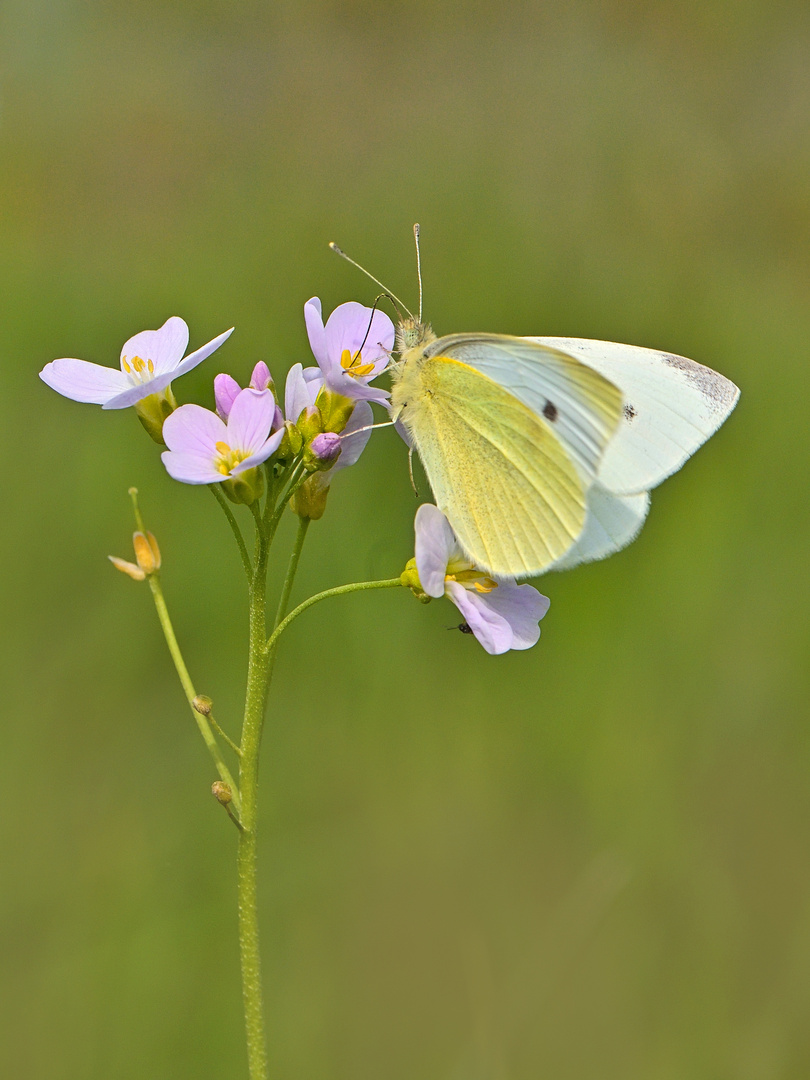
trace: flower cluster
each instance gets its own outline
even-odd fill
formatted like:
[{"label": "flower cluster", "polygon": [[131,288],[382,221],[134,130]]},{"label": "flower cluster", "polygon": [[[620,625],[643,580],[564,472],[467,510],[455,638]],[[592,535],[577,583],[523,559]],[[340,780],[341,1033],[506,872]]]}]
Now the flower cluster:
[{"label": "flower cluster", "polygon": [[[50,362],[40,374],[44,382],[68,398],[116,410],[132,405],[151,436],[165,447],[161,458],[171,478],[191,485],[220,485],[231,502],[253,505],[261,498],[270,480],[280,476],[290,481],[291,507],[303,520],[321,518],[332,481],[341,470],[357,462],[369,440],[373,424],[372,403],[388,406],[389,392],[370,383],[388,367],[395,338],[394,324],[383,312],[352,302],[339,305],[324,324],[320,300],[313,298],[304,307],[306,330],[317,365],[293,364],[287,376],[282,403],[277,397],[270,370],[262,360],[254,366],[249,385],[243,388],[230,374],[219,373],[214,380],[215,411],[196,404],[177,405],[170,383],[216,351],[232,333],[230,329],[185,357],[189,336],[185,321],[175,316],[158,329],[143,331],[128,340],[121,351],[120,371],[78,359],[64,358]],[[445,596],[459,608],[464,620],[460,628],[474,635],[487,652],[494,654],[532,647],[540,636],[539,624],[550,602],[530,586],[494,579],[467,560],[443,514],[436,506],[422,505],[417,512],[415,554],[400,579],[423,600]],[[136,538],[137,565],[114,559],[116,567],[140,580],[155,570],[145,567],[143,552],[151,550]]]}]

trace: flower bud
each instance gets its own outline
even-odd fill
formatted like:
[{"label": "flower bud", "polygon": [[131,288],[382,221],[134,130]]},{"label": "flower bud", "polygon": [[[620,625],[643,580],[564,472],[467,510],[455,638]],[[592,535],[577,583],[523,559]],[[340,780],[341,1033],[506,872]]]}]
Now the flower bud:
[{"label": "flower bud", "polygon": [[284,422],[285,432],[275,457],[280,461],[289,461],[296,457],[301,451],[303,444],[303,439],[299,430],[291,421]]},{"label": "flower bud", "polygon": [[324,386],[318,394],[317,403],[323,418],[323,426],[321,430],[338,433],[342,432],[349,420],[356,404],[354,400],[343,396]]},{"label": "flower bud", "polygon": [[341,453],[341,440],[340,436],[331,432],[317,434],[310,444],[304,449],[303,462],[309,472],[328,471],[334,465]]},{"label": "flower bud", "polygon": [[259,465],[222,481],[222,487],[229,500],[237,504],[251,505],[261,497],[264,491],[264,469]]},{"label": "flower bud", "polygon": [[320,410],[315,406],[307,406],[301,413],[296,422],[296,426],[302,437],[305,443],[309,443],[317,435],[324,431],[323,420]]},{"label": "flower bud", "polygon": [[329,490],[330,478],[322,472],[315,472],[305,481],[292,497],[290,501],[290,507],[299,517],[314,520],[320,519],[324,513]]},{"label": "flower bud", "polygon": [[213,706],[213,700],[205,695],[196,695],[192,702],[195,711],[202,715],[207,716],[211,714]]},{"label": "flower bud", "polygon": [[143,570],[137,565],[115,556],[108,556],[108,558],[117,569],[131,577],[133,580],[140,581],[145,580],[146,575]]},{"label": "flower bud", "polygon": [[429,603],[432,598],[424,590],[419,579],[415,558],[411,558],[407,563],[400,577],[400,581],[403,586],[410,589],[415,597],[422,603]]},{"label": "flower bud", "polygon": [[270,390],[274,394],[274,385],[272,377],[267,364],[263,361],[259,361],[254,367],[249,386],[258,391]]},{"label": "flower bud", "polygon": [[161,445],[165,445],[162,435],[163,424],[166,419],[178,406],[170,385],[163,390],[147,396],[134,404],[135,412],[146,431],[155,442]]},{"label": "flower bud", "polygon": [[133,534],[133,543],[137,564],[147,577],[155,572],[161,567],[161,555],[156,539],[150,532],[144,533],[138,531]]},{"label": "flower bud", "polygon": [[223,421],[227,421],[233,403],[240,392],[241,388],[234,378],[226,373],[219,373],[214,380],[214,392],[216,412]]},{"label": "flower bud", "polygon": [[232,802],[233,795],[230,786],[226,783],[222,781],[215,781],[212,785],[212,793],[217,800],[221,805],[226,806]]}]

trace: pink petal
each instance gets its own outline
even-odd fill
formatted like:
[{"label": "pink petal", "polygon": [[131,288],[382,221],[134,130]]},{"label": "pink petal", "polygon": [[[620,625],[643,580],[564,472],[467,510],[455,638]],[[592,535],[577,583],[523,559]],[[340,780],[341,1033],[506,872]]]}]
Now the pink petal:
[{"label": "pink petal", "polygon": [[184,358],[177,366],[174,372],[175,377],[184,374],[195,367],[209,356],[221,346],[230,336],[233,332],[233,327],[210,341],[209,342]]},{"label": "pink petal", "polygon": [[163,427],[163,438],[170,450],[179,452],[185,455],[194,455],[208,458],[212,463],[217,457],[216,442],[227,442],[228,430],[222,420],[214,413],[196,404],[186,404],[174,411],[165,421]]},{"label": "pink petal", "polygon": [[168,319],[159,330],[145,330],[130,338],[124,345],[121,352],[122,371],[125,359],[131,366],[134,357],[139,357],[145,362],[152,361],[155,375],[160,375],[175,369],[181,361],[188,344],[189,334],[187,325],[183,319],[175,316]]},{"label": "pink petal", "polygon": [[181,482],[192,484],[205,484],[223,481],[226,477],[215,468],[211,459],[192,453],[176,451],[166,451],[161,454],[161,458],[171,477]]},{"label": "pink petal", "polygon": [[[303,369],[301,364],[295,364],[288,373],[285,388],[285,418],[295,424],[302,411],[309,406],[314,405],[315,401],[323,383],[319,368],[313,368]],[[306,377],[308,373],[317,373],[316,377]]]},{"label": "pink petal", "polygon": [[362,348],[362,356],[365,363],[387,361],[395,339],[394,327],[389,317],[379,310],[374,311],[357,302],[349,302],[341,305],[332,312],[325,326],[326,352],[331,362],[339,364],[344,349],[352,355]]},{"label": "pink petal", "polygon": [[234,449],[253,454],[260,450],[268,437],[274,420],[276,403],[272,394],[268,391],[260,391],[247,388],[239,393],[234,401],[228,419],[226,442]]},{"label": "pink petal", "polygon": [[88,403],[103,404],[116,396],[130,385],[126,374],[116,369],[73,358],[60,358],[47,364],[40,374],[40,378],[49,386],[64,396],[76,401]]},{"label": "pink petal", "polygon": [[284,428],[273,433],[256,452],[236,465],[231,471],[231,475],[235,476],[266,461],[278,448],[284,435]]},{"label": "pink petal", "polygon": [[214,391],[216,411],[220,418],[226,421],[236,396],[240,393],[242,389],[233,377],[226,373],[221,373],[214,378]]},{"label": "pink petal", "polygon": [[[356,463],[365,448],[372,434],[371,426],[374,418],[370,404],[358,401],[346,426],[341,434],[341,455],[332,470],[333,473]],[[358,434],[354,434],[360,429],[365,429]]]},{"label": "pink petal", "polygon": [[254,368],[251,376],[250,385],[253,389],[260,390],[264,390],[271,386],[273,382],[268,366],[265,362],[259,361]]},{"label": "pink petal", "polygon": [[304,311],[306,327],[311,349],[319,365],[327,363],[326,339],[322,316],[321,302],[318,297],[313,297],[305,304]]},{"label": "pink petal", "polygon": [[418,508],[415,518],[415,555],[418,575],[423,588],[428,595],[437,598],[445,595],[445,579],[448,562],[457,549],[456,539],[452,529],[443,513],[434,504],[423,504]]},{"label": "pink petal", "polygon": [[469,591],[457,582],[446,582],[447,595],[458,608],[478,641],[488,653],[497,655],[509,650],[513,644],[513,633],[509,622],[485,603],[485,595]]}]

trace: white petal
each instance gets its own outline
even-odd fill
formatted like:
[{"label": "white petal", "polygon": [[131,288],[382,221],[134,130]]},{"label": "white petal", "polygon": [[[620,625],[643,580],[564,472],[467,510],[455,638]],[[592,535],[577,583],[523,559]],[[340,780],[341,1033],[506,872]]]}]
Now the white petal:
[{"label": "white petal", "polygon": [[40,373],[40,378],[49,386],[64,396],[76,401],[88,403],[103,404],[118,395],[130,385],[129,380],[122,371],[78,359],[68,358],[61,358],[48,363]]}]

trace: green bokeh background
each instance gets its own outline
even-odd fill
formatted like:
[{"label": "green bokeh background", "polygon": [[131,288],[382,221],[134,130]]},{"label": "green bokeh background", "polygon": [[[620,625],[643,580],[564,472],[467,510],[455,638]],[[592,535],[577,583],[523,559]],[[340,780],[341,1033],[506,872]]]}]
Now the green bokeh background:
[{"label": "green bokeh background", "polygon": [[[110,570],[107,553],[130,557],[130,484],[164,550],[164,587],[193,676],[231,730],[238,728],[246,639],[244,586],[231,535],[208,492],[171,483],[132,412],[112,413],[62,400],[35,378],[45,361],[67,354],[114,364],[126,336],[182,314],[197,346],[232,324],[238,329],[219,354],[176,385],[179,400],[212,404],[211,377],[224,367],[242,380],[262,357],[278,375],[308,356],[301,309],[306,298],[372,300],[375,290],[325,248],[334,238],[407,299],[416,295],[410,225],[422,222],[426,310],[436,329],[586,336],[664,347],[712,365],[742,386],[742,402],[724,429],[658,492],[640,540],[614,559],[542,581],[553,602],[536,650],[491,659],[467,636],[445,632],[458,616],[440,601],[424,609],[402,591],[339,599],[304,615],[285,640],[270,707],[262,766],[261,915],[273,1076],[285,1080],[796,1080],[810,1076],[810,747],[807,704],[810,195],[810,12],[800,0],[551,0],[547,3],[198,0],[6,0],[0,12],[0,359],[3,375],[3,677],[0,1073],[24,1080],[178,1080],[245,1076],[235,925],[234,830],[207,791],[215,775],[183,702],[145,588]],[[411,553],[413,504],[402,443],[381,431],[358,466],[340,477],[306,548],[296,596],[347,581],[395,575]]]}]

